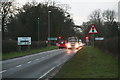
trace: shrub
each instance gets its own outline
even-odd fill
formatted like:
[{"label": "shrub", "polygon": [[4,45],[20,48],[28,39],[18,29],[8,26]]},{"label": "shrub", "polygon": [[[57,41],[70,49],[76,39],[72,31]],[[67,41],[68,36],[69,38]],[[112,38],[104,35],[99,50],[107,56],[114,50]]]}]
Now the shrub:
[{"label": "shrub", "polygon": [[95,47],[97,47],[103,50],[106,50],[110,52],[115,55],[118,55],[119,51],[118,53],[118,45],[120,45],[118,42],[119,39],[120,41],[120,37],[115,37],[113,38],[109,38],[102,41],[95,41]]},{"label": "shrub", "polygon": [[14,52],[17,51],[17,42],[16,41],[8,40],[4,40],[6,41],[2,41],[2,53]]},{"label": "shrub", "polygon": [[[7,53],[14,52],[18,51],[19,47],[18,49],[19,46],[17,45],[17,41],[9,40],[4,40],[6,41],[2,41],[2,53]],[[40,48],[48,46],[47,45],[45,41],[40,41],[39,44],[39,48],[38,46],[38,42],[36,41],[32,41],[30,48],[31,49],[35,49]],[[21,46],[21,50],[24,51],[28,50],[28,46]]]}]

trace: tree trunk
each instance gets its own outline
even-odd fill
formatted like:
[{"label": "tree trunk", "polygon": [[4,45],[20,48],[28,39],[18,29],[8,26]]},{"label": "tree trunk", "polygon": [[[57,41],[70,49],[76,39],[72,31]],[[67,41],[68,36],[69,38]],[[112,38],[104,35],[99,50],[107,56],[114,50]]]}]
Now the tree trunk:
[{"label": "tree trunk", "polygon": [[2,40],[5,40],[5,35],[4,24],[5,18],[6,17],[2,16]]}]

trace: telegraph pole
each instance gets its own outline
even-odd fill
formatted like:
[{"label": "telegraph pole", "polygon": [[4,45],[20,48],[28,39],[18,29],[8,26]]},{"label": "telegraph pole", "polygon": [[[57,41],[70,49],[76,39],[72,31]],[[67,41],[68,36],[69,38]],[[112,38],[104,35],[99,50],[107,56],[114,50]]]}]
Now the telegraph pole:
[{"label": "telegraph pole", "polygon": [[[48,11],[48,38],[50,38],[50,15],[51,11]],[[48,45],[50,45],[50,39],[48,42]]]},{"label": "telegraph pole", "polygon": [[39,17],[38,19],[38,49],[39,47]]}]

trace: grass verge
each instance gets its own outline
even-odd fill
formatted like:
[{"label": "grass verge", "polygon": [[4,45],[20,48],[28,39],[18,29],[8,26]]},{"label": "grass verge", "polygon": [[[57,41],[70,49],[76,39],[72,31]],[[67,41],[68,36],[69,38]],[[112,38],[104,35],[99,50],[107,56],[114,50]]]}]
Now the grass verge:
[{"label": "grass verge", "polygon": [[117,78],[118,76],[118,59],[117,59],[114,57],[110,55],[105,53],[106,52],[103,52],[96,48],[90,47],[85,47],[79,51],[78,52],[73,58],[64,65],[60,71],[54,78]]},{"label": "grass verge", "polygon": [[40,52],[51,50],[59,48],[56,46],[51,46],[47,47],[38,49],[36,49],[28,51],[24,51],[18,52],[8,53],[2,54],[2,58],[3,60],[8,59],[19,57],[27,55],[34,54]]}]

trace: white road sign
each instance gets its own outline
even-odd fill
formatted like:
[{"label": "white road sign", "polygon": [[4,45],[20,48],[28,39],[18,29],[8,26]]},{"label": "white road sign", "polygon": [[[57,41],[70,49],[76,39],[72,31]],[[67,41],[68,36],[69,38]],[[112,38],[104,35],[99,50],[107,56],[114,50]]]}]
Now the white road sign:
[{"label": "white road sign", "polygon": [[31,37],[18,37],[18,45],[31,45]]},{"label": "white road sign", "polygon": [[104,38],[102,37],[96,37],[95,40],[104,40]]}]

